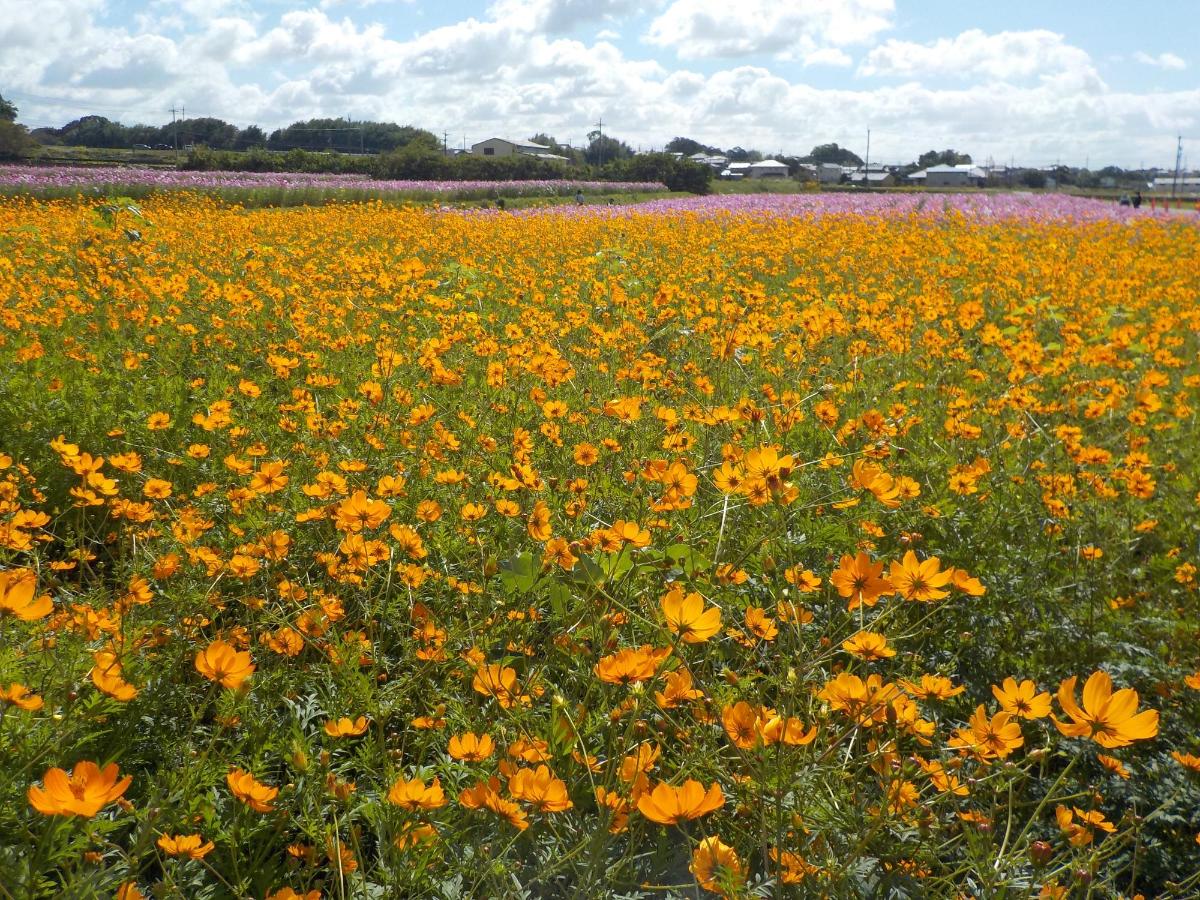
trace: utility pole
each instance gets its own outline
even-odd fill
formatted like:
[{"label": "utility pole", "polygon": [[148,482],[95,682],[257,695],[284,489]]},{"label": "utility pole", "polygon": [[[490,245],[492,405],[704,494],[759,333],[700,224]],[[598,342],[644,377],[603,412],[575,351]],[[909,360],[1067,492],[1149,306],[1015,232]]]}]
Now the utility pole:
[{"label": "utility pole", "polygon": [[1176,197],[1180,173],[1182,157],[1182,138],[1180,134],[1177,139],[1177,150],[1174,174],[1172,185],[1172,200]]},{"label": "utility pole", "polygon": [[181,106],[178,110],[179,120],[176,119],[176,113],[177,111],[175,107],[171,107],[173,137],[175,157],[175,161],[177,168],[179,163],[179,150],[178,121],[185,117],[185,107]]},{"label": "utility pole", "polygon": [[603,155],[604,151],[603,138],[603,130],[602,132],[603,124],[602,117],[600,117],[597,126],[599,136],[598,141],[598,151],[599,165],[603,166]]},{"label": "utility pole", "polygon": [[448,132],[444,130],[443,135],[443,156],[448,155]]},{"label": "utility pole", "polygon": [[[867,132],[866,155],[864,165],[864,172],[869,174],[869,165],[870,143],[871,130],[868,127]],[[866,180],[866,182],[869,186],[869,176]]]}]

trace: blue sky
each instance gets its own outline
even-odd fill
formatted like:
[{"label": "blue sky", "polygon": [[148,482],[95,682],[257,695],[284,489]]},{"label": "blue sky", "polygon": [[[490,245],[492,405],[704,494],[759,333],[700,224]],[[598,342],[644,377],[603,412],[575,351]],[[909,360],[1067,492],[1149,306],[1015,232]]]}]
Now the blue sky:
[{"label": "blue sky", "polygon": [[1103,2],[954,2],[931,0],[494,0],[490,3],[353,0],[0,0],[0,93],[16,101],[29,125],[56,125],[91,111],[128,122],[170,120],[170,107],[268,128],[316,115],[388,119],[450,133],[453,143],[544,132],[578,143],[601,115],[608,131],[636,146],[653,147],[682,134],[724,147],[739,145],[768,151],[805,152],[816,143],[837,141],[862,153],[870,127],[874,160],[904,162],[931,148],[955,147],[976,157],[1032,163],[1174,165],[1175,135],[1183,133],[1190,163],[1200,166],[1200,11],[1194,1],[1173,0],[1146,8]]}]

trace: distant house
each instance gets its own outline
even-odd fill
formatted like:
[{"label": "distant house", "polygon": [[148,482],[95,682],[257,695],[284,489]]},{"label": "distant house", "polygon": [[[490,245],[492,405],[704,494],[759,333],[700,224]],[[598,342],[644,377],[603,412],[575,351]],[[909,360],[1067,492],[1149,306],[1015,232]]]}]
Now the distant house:
[{"label": "distant house", "polygon": [[[929,187],[952,187],[985,186],[987,175],[985,170],[971,164],[959,165],[938,165],[927,168],[924,172],[924,184]],[[921,181],[918,177],[921,173],[914,173],[909,176],[910,180]]]},{"label": "distant house", "polygon": [[891,172],[882,169],[865,172],[859,171],[850,176],[850,183],[861,186],[880,187],[890,187],[896,184],[895,175]]},{"label": "distant house", "polygon": [[719,173],[729,166],[729,162],[728,157],[721,155],[712,155],[698,152],[688,157],[689,160],[698,164],[707,165],[715,171]]},{"label": "distant house", "polygon": [[789,169],[786,163],[771,159],[767,159],[750,164],[747,170],[747,176],[756,179],[779,178],[787,178],[789,174]]},{"label": "distant house", "polygon": [[1157,193],[1170,193],[1174,188],[1178,193],[1195,194],[1200,191],[1200,176],[1181,175],[1177,180],[1172,175],[1166,176],[1161,175],[1154,178],[1150,189]]},{"label": "distant house", "polygon": [[821,163],[816,170],[816,177],[819,183],[824,184],[836,184],[841,181],[843,174],[843,166],[833,163]]},{"label": "distant house", "polygon": [[507,139],[495,137],[471,145],[471,153],[475,155],[493,157],[503,157],[520,155],[531,156],[544,160],[565,162],[570,161],[566,157],[552,153],[550,147],[529,141]]}]

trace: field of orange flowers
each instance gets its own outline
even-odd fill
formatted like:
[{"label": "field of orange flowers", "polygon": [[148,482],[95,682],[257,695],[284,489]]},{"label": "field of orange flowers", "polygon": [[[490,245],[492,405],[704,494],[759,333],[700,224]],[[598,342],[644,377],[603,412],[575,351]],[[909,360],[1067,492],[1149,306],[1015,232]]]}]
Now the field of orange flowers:
[{"label": "field of orange flowers", "polygon": [[1188,221],[985,221],[958,214],[795,218],[758,212],[486,215],[372,205],[249,211],[183,193],[132,205],[6,199],[0,214],[0,898],[691,897],[695,896],[1196,897],[1200,892],[1200,428],[1200,238]]}]

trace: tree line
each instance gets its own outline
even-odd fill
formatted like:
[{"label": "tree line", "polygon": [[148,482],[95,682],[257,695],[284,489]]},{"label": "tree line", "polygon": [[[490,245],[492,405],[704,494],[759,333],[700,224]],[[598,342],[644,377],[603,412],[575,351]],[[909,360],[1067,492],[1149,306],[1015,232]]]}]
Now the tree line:
[{"label": "tree line", "polygon": [[[178,148],[186,154],[181,163],[185,168],[251,171],[349,172],[379,178],[457,180],[525,180],[562,178],[562,162],[529,156],[487,157],[450,153],[432,131],[391,122],[357,121],[339,117],[302,120],[269,132],[254,124],[243,128],[213,117],[182,118],[159,125],[126,125],[99,115],[82,116],[58,128],[38,128],[30,131],[18,123],[17,106],[0,95],[0,159],[26,158],[39,146],[74,146],[101,149]],[[529,138],[570,163],[573,175],[615,180],[659,180],[675,190],[706,193],[714,173],[710,167],[688,161],[695,154],[724,157],[730,162],[757,162],[769,157],[757,150],[735,146],[722,149],[682,135],[672,138],[659,153],[636,153],[628,143],[598,130],[588,133],[586,145],[576,148],[542,132]],[[1048,174],[1033,168],[1016,175],[1016,184],[1042,188],[1052,176],[1058,184],[1095,187],[1105,178],[1120,182],[1146,178],[1146,174],[1110,166],[1097,171],[1060,166]],[[850,167],[863,167],[864,159],[836,143],[817,144],[807,155],[776,154],[771,157],[785,163],[794,177],[803,165],[830,163]],[[928,151],[898,171],[901,176],[939,164],[971,164],[971,155],[948,149]]]}]

